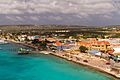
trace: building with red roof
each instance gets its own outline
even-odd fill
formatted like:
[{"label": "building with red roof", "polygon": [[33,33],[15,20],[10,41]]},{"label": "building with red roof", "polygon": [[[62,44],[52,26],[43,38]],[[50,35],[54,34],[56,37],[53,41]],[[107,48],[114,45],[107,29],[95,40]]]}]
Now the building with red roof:
[{"label": "building with red roof", "polygon": [[109,42],[107,41],[96,41],[92,43],[91,48],[97,50],[105,52],[109,50],[111,50],[111,46]]},{"label": "building with red roof", "polygon": [[62,43],[58,41],[56,41],[54,45],[57,46],[62,46]]},{"label": "building with red roof", "polygon": [[53,42],[58,41],[54,38],[46,38],[47,41]]},{"label": "building with red roof", "polygon": [[89,42],[82,41],[78,42],[77,41],[76,45],[83,46],[87,47],[89,50],[97,50],[105,52],[111,49],[111,46],[109,42],[107,41],[93,41]]}]

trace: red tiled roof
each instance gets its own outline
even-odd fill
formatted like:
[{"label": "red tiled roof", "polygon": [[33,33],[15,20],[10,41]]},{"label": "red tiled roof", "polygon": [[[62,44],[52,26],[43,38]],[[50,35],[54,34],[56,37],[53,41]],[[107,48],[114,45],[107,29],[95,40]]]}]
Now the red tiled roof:
[{"label": "red tiled roof", "polygon": [[110,44],[108,41],[101,41],[101,44],[111,45]]},{"label": "red tiled roof", "polygon": [[64,46],[75,46],[75,44],[64,44]]},{"label": "red tiled roof", "polygon": [[77,44],[85,46],[90,45],[92,44],[88,42],[86,42],[80,41],[82,42],[77,42]]},{"label": "red tiled roof", "polygon": [[62,43],[58,41],[54,44],[57,46],[62,46]]},{"label": "red tiled roof", "polygon": [[109,54],[113,54],[114,50],[109,50],[108,52]]},{"label": "red tiled roof", "polygon": [[56,39],[54,38],[46,38],[46,40],[51,41],[56,41]]},{"label": "red tiled roof", "polygon": [[113,46],[120,46],[120,44],[110,44]]},{"label": "red tiled roof", "polygon": [[35,38],[39,41],[42,41],[42,38]]},{"label": "red tiled roof", "polygon": [[110,43],[106,41],[96,41],[90,42],[86,42],[80,41],[82,42],[77,42],[77,44],[84,45],[84,46],[97,45],[110,45]]},{"label": "red tiled roof", "polygon": [[109,45],[111,44],[107,41],[96,41],[91,43],[93,44],[91,45]]}]

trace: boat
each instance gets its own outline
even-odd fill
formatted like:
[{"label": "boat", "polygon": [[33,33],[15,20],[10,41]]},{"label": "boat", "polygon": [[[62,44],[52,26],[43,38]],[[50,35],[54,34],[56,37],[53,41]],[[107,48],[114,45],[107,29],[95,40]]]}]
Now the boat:
[{"label": "boat", "polygon": [[19,56],[20,55],[30,54],[31,52],[31,50],[27,49],[20,48],[20,50],[18,52]]},{"label": "boat", "polygon": [[0,44],[8,44],[8,42],[4,40],[1,39],[0,42]]},{"label": "boat", "polygon": [[41,53],[46,54],[46,55],[52,53],[48,51],[41,51]]}]

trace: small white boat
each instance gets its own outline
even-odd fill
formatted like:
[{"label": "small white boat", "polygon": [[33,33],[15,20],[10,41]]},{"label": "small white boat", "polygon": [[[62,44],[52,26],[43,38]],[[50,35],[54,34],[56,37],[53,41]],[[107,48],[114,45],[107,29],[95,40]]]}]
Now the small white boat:
[{"label": "small white boat", "polygon": [[4,40],[0,40],[0,44],[7,44],[8,42]]},{"label": "small white boat", "polygon": [[52,52],[46,51],[41,51],[41,53],[46,54],[50,54]]}]

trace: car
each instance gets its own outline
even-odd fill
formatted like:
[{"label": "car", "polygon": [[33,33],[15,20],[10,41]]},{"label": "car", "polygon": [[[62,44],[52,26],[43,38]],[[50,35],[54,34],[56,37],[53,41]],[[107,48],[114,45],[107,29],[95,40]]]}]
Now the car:
[{"label": "car", "polygon": [[116,56],[109,56],[109,59],[111,59],[115,61],[120,62],[120,58],[119,58]]}]

